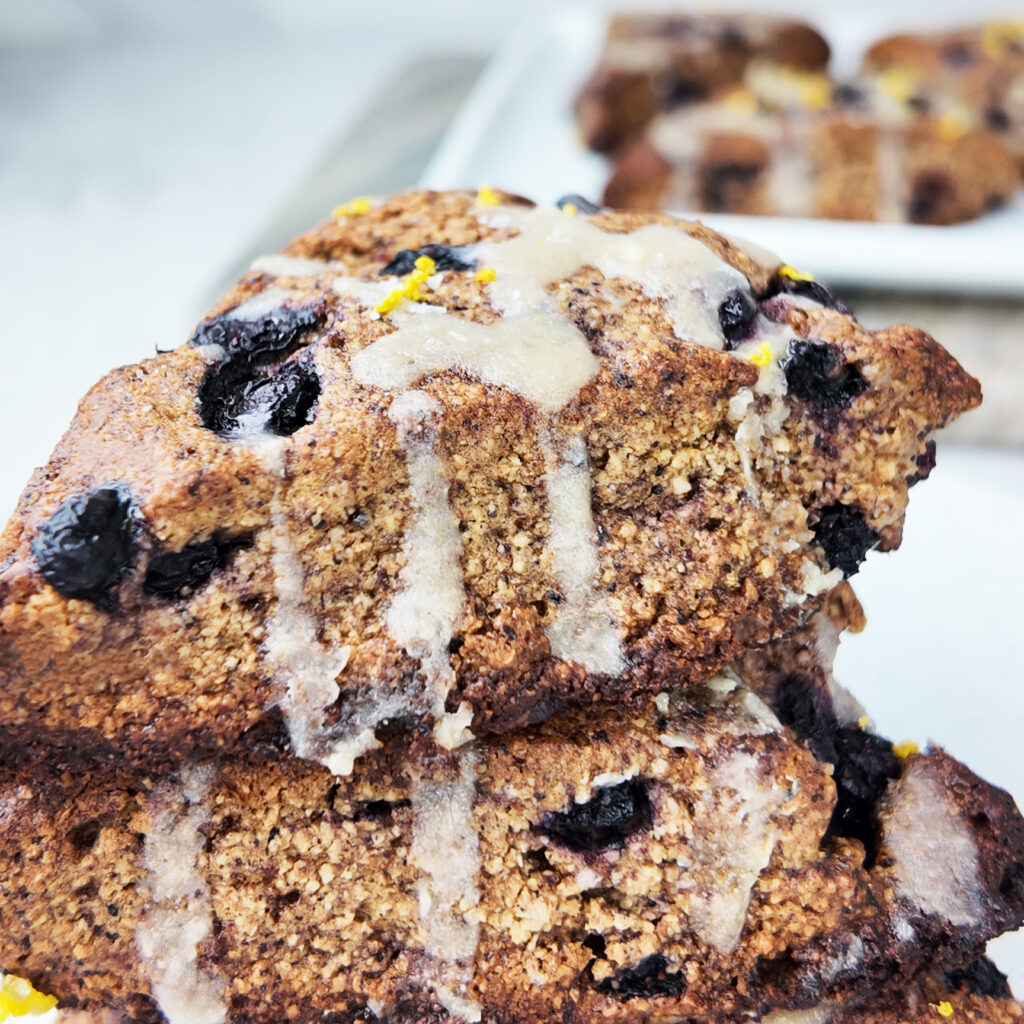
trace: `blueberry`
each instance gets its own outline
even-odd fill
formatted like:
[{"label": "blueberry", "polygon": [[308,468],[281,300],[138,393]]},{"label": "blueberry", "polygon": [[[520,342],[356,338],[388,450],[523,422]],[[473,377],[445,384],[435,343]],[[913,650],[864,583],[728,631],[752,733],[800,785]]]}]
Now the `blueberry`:
[{"label": "blueberry", "polygon": [[690,79],[679,77],[673,77],[666,87],[663,98],[663,103],[666,109],[670,109],[691,103],[704,97],[706,90],[701,84]]},{"label": "blueberry", "polygon": [[137,555],[137,540],[139,525],[130,493],[123,485],[112,485],[71,497],[43,524],[31,546],[42,575],[62,596],[89,600],[102,609],[110,611],[116,607],[118,585],[132,571]]},{"label": "blueberry", "polygon": [[988,127],[997,132],[1003,132],[1008,130],[1011,126],[1011,120],[1006,111],[998,107],[989,107],[985,113],[985,119]]},{"label": "blueberry", "polygon": [[926,443],[924,451],[915,458],[915,472],[908,477],[908,483],[911,487],[918,482],[929,477],[936,464],[936,443],[933,439]]},{"label": "blueberry", "polygon": [[918,174],[912,181],[910,199],[908,209],[908,219],[913,223],[925,224],[932,223],[941,223],[942,206],[955,201],[956,187],[950,177],[944,173],[936,171],[929,171]]},{"label": "blueberry", "polygon": [[186,596],[207,581],[213,572],[227,564],[230,557],[239,547],[248,546],[249,538],[222,539],[216,536],[207,541],[188,545],[180,551],[161,553],[152,559],[143,582],[143,590],[147,595],[173,600]]},{"label": "blueberry", "polygon": [[774,703],[778,718],[804,740],[815,757],[834,766],[837,801],[826,835],[857,839],[864,845],[869,861],[873,860],[877,845],[877,829],[874,811],[889,782],[899,776],[899,762],[889,741],[857,728],[840,725],[835,715],[829,694],[812,678],[795,672],[779,684]]},{"label": "blueberry", "polygon": [[852,106],[861,105],[865,99],[865,93],[860,87],[847,83],[843,83],[834,88],[832,98],[835,104],[846,106]]},{"label": "blueberry", "polygon": [[418,249],[402,249],[379,271],[379,275],[405,275],[415,270],[415,261],[423,255],[434,260],[436,271],[461,271],[474,269],[474,261],[464,258],[462,248],[436,243],[430,243]]},{"label": "blueberry", "polygon": [[828,409],[845,409],[868,388],[868,384],[857,366],[845,363],[837,349],[826,343],[792,339],[789,344],[786,355],[781,364],[787,383],[787,393],[797,398]]},{"label": "blueberry", "polygon": [[976,58],[976,53],[968,44],[961,42],[953,42],[946,46],[943,56],[948,66],[957,68],[964,67],[975,62]]},{"label": "blueberry", "polygon": [[784,275],[777,275],[773,280],[769,295],[774,295],[782,292],[807,297],[823,306],[845,314],[852,315],[852,311],[850,307],[819,282],[807,280],[797,280]]},{"label": "blueberry", "polygon": [[944,975],[944,979],[951,988],[964,989],[973,994],[993,998],[1009,998],[1011,994],[1007,978],[988,957],[982,956],[965,968],[948,972]]},{"label": "blueberry", "polygon": [[718,316],[726,342],[726,350],[732,350],[747,336],[758,310],[755,302],[745,291],[738,289],[730,293],[719,307]]},{"label": "blueberry", "polygon": [[710,211],[730,211],[741,207],[743,198],[748,194],[761,170],[760,164],[744,164],[732,162],[709,166],[703,173],[700,198],[703,209]]},{"label": "blueberry", "polygon": [[567,205],[571,205],[575,206],[578,213],[586,215],[591,215],[601,212],[601,207],[582,196],[578,194],[568,194],[563,196],[556,201],[556,205],[559,209],[563,209]]},{"label": "blueberry", "polygon": [[558,842],[575,852],[596,852],[606,849],[622,848],[629,836],[651,825],[653,814],[646,781],[640,779],[631,779],[616,785],[598,789],[588,802],[575,804],[567,811],[548,814],[540,828]]},{"label": "blueberry", "polygon": [[272,375],[253,377],[232,359],[209,367],[200,385],[198,393],[198,408],[203,425],[221,436],[228,437],[265,432],[281,436],[288,436],[314,420],[314,409],[321,390],[320,380],[313,366],[305,362],[288,362]]},{"label": "blueberry", "polygon": [[878,543],[879,535],[865,521],[862,511],[857,507],[835,503],[821,509],[816,523],[811,527],[817,541],[823,548],[830,565],[840,568],[846,578],[856,574],[868,551]]},{"label": "blueberry", "polygon": [[266,365],[283,356],[297,344],[302,334],[317,324],[324,317],[322,304],[300,309],[281,308],[252,320],[239,319],[226,315],[205,321],[199,325],[189,343],[194,346],[219,345],[225,350],[225,360],[231,362],[237,367],[253,368]]},{"label": "blueberry", "polygon": [[667,971],[668,962],[662,954],[655,953],[647,957],[636,966],[619,971],[615,975],[600,982],[597,986],[598,991],[624,999],[638,998],[677,997],[681,995],[685,987],[681,974]]}]

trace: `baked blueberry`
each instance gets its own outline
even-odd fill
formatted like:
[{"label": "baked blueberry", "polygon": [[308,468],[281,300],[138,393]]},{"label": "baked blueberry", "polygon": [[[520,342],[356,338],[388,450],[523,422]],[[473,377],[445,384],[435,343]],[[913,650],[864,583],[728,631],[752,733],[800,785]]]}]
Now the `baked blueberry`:
[{"label": "baked blueberry", "polygon": [[746,337],[757,314],[758,308],[752,297],[741,289],[736,289],[728,295],[719,307],[718,316],[726,342],[725,349],[732,350]]},{"label": "baked blueberry", "polygon": [[598,991],[624,999],[635,998],[679,997],[685,988],[681,974],[667,971],[668,962],[662,954],[656,953],[647,957],[636,966],[619,971],[612,977],[604,980],[597,985]]},{"label": "baked blueberry", "polygon": [[982,956],[964,968],[948,972],[944,977],[946,981],[952,988],[965,989],[972,994],[993,998],[1009,998],[1011,994],[1008,984],[1008,979],[987,956]]},{"label": "baked blueberry", "polygon": [[139,525],[130,492],[123,485],[111,485],[68,498],[42,526],[32,544],[32,550],[42,575],[62,596],[88,600],[108,612],[116,607],[118,585],[133,569],[138,552],[137,541]]},{"label": "baked blueberry", "polygon": [[321,386],[318,374],[313,366],[306,362],[288,362],[272,375],[253,377],[234,361],[228,360],[208,368],[199,388],[198,405],[201,421],[205,427],[224,437],[269,433],[279,436],[288,436],[312,421]]},{"label": "baked blueberry", "polygon": [[229,314],[205,321],[199,325],[189,343],[194,346],[217,345],[224,349],[224,360],[250,368],[265,365],[287,354],[298,342],[302,334],[317,324],[323,316],[323,307],[319,305],[299,309],[281,308],[254,319],[237,319]]},{"label": "baked blueberry", "polygon": [[194,591],[209,579],[213,572],[225,565],[235,550],[249,544],[248,538],[223,539],[215,536],[209,540],[188,545],[180,551],[159,553],[151,561],[142,585],[145,594],[170,600],[178,599]]},{"label": "baked blueberry", "polygon": [[417,249],[402,249],[379,272],[380,276],[393,275],[405,275],[413,271],[417,259],[423,255],[433,260],[437,271],[459,271],[470,270],[475,267],[475,262],[466,256],[464,247],[452,247],[438,243],[430,243]]},{"label": "baked blueberry", "polygon": [[834,503],[821,509],[817,521],[811,527],[817,541],[822,547],[831,566],[840,568],[846,578],[856,574],[868,551],[878,543],[879,535],[865,521],[862,511],[857,507]]},{"label": "baked blueberry", "polygon": [[785,275],[777,275],[772,284],[771,296],[781,292],[797,295],[809,298],[824,306],[845,314],[853,315],[851,308],[843,301],[835,296],[831,291],[817,281],[793,278]]},{"label": "baked blueberry", "polygon": [[786,355],[781,364],[787,383],[788,394],[802,400],[830,409],[845,409],[868,388],[868,383],[856,366],[846,363],[837,349],[827,343],[792,339],[789,344]]},{"label": "baked blueberry", "polygon": [[557,842],[576,852],[596,852],[607,849],[620,849],[631,835],[649,826],[653,815],[647,784],[643,779],[630,779],[617,785],[599,788],[586,803],[572,805],[567,811],[549,814],[541,824],[541,830],[549,835]]},{"label": "baked blueberry", "polygon": [[567,205],[571,205],[575,207],[578,213],[586,215],[592,215],[600,212],[601,207],[589,200],[579,194],[571,193],[561,197],[556,201],[556,205],[559,209],[563,209]]}]

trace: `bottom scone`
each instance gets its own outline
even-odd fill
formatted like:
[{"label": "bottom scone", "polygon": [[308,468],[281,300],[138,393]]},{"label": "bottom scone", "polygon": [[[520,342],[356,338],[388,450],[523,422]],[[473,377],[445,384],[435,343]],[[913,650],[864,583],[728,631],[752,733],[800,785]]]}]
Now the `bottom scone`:
[{"label": "bottom scone", "polygon": [[[459,754],[412,760],[394,743],[360,764],[356,775],[339,780],[317,764],[280,756],[270,735],[243,757],[189,767],[173,777],[126,780],[100,772],[85,780],[57,770],[7,771],[0,792],[0,855],[8,866],[0,885],[0,965],[73,1009],[113,1011],[134,1021],[219,1022],[475,1021],[516,1022],[723,1020],[777,1013],[802,1024],[844,1019],[844,1008],[879,999],[881,1021],[920,975],[960,971],[982,954],[985,942],[1024,919],[1024,824],[1009,795],[984,783],[941,750],[898,757],[888,742],[845,720],[814,675],[797,672],[764,688],[779,714],[734,676],[717,676],[704,690],[660,694],[646,713],[585,713],[475,744]],[[1017,1004],[983,1004],[973,1020],[1013,1020]]]}]

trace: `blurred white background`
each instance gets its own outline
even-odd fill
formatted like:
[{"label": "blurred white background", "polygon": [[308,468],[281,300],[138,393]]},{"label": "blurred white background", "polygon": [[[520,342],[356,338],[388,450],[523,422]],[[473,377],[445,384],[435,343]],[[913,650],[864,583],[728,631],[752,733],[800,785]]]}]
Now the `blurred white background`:
[{"label": "blurred white background", "polygon": [[[85,389],[112,365],[135,361],[186,339],[226,272],[391,77],[417,54],[491,53],[524,21],[543,18],[546,0],[400,0],[364,5],[338,0],[158,0],[0,0],[0,438],[0,519],[5,518],[33,467],[45,461]],[[980,771],[1024,797],[1023,761],[1009,748],[1021,728],[1022,659],[1019,581],[1004,576],[1021,558],[995,546],[977,548],[976,527],[1014,539],[1017,522],[986,524],[985,511],[1024,491],[1024,468],[1007,482],[1004,464],[983,451],[945,450],[935,477],[913,494],[905,552],[870,558],[858,586],[872,622],[867,633],[846,643],[840,672],[894,737],[936,738]],[[975,4],[933,0],[899,5],[893,28],[973,18]],[[1002,940],[999,960],[1024,991],[1024,940]],[[806,3],[747,3],[741,5],[812,14]],[[860,0],[858,10],[893,10],[894,4]],[[945,669],[921,678],[920,657]],[[816,10],[826,21],[839,7],[823,3]],[[952,462],[958,471],[947,486],[942,470]],[[1015,694],[1003,706],[1000,687]]]}]

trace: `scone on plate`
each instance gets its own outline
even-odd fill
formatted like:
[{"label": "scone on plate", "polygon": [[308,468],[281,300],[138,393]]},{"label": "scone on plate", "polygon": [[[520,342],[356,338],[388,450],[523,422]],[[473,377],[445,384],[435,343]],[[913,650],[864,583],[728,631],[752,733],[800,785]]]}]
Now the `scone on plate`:
[{"label": "scone on plate", "polygon": [[640,706],[666,686],[700,685],[747,650],[795,630],[813,614],[814,602],[856,571],[867,551],[898,546],[909,487],[932,468],[934,430],[980,401],[979,385],[931,338],[910,326],[868,332],[829,291],[771,254],[666,216],[546,207],[485,189],[480,194],[419,192],[352,208],[255,265],[179,349],[113,372],[90,391],[49,463],[34,475],[0,541],[0,733],[9,747],[50,759],[59,747],[81,758],[155,766],[237,747],[271,715],[283,718],[293,752],[343,775],[391,729],[426,747],[455,748],[474,735],[504,733],[581,704]]}]

